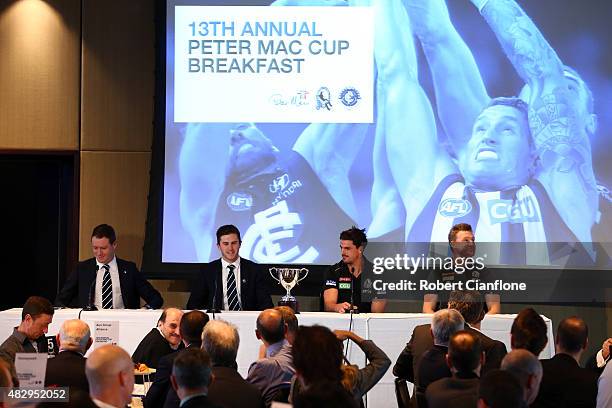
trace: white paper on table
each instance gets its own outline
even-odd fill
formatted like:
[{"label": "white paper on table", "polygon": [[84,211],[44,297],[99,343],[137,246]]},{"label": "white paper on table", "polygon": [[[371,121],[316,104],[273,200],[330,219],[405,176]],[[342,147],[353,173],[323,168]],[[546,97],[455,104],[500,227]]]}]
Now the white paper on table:
[{"label": "white paper on table", "polygon": [[109,344],[113,345],[117,345],[119,342],[119,321],[95,321],[95,325],[94,348]]},{"label": "white paper on table", "polygon": [[45,378],[48,355],[40,353],[17,353],[15,359],[15,366],[19,382],[20,388],[40,388],[44,387]]}]

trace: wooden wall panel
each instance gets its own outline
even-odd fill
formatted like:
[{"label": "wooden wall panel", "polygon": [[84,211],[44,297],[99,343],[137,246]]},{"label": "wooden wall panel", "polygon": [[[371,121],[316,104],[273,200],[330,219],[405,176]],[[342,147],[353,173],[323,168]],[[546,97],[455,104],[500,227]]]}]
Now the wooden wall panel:
[{"label": "wooden wall panel", "polygon": [[153,106],[155,59],[154,0],[83,0],[83,63],[81,149],[86,150],[129,151],[150,151],[153,129]]},{"label": "wooden wall panel", "polygon": [[36,0],[18,1],[4,1],[0,6],[0,149],[39,149],[78,150],[80,62],[80,0],[59,0],[51,2]]},{"label": "wooden wall panel", "polygon": [[79,259],[85,259],[92,256],[90,239],[92,228],[101,223],[107,223],[115,227],[118,238],[118,247],[117,252],[119,257],[135,262],[140,265],[142,258],[142,246],[144,238],[149,182],[150,152],[81,152],[80,184],[80,242]]}]

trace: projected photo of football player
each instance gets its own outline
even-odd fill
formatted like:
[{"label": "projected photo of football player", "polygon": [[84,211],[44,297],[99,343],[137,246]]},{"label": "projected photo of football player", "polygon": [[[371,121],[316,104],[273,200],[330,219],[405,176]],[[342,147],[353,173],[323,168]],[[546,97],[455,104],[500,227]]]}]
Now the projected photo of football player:
[{"label": "projected photo of football player", "polygon": [[[408,242],[444,241],[447,228],[458,222],[472,223],[483,242],[590,242],[592,228],[598,212],[597,197],[592,167],[589,135],[595,132],[596,119],[592,107],[592,97],[584,81],[572,70],[565,67],[533,23],[513,0],[482,0],[482,12],[516,70],[527,85],[520,95],[527,103],[517,98],[489,98],[472,54],[452,25],[444,0],[404,0],[413,28],[422,44],[434,81],[438,115],[451,144],[450,153],[439,143],[430,103],[420,88],[414,69],[414,43],[405,34],[400,45],[391,28],[386,39],[391,49],[401,50],[402,56],[390,54],[388,60],[376,62],[385,66],[386,81],[394,86],[385,113],[386,122],[403,128],[391,129],[385,135],[388,164],[406,211],[406,233]],[[387,10],[388,19],[401,26],[409,26],[408,20],[398,21],[404,14]],[[419,123],[406,120],[406,106],[413,107],[417,104],[425,104],[417,113],[409,115]]]}]

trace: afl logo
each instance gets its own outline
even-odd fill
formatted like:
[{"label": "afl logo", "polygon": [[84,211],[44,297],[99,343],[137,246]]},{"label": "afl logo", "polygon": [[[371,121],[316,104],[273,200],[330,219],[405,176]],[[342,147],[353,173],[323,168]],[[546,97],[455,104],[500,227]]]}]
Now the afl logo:
[{"label": "afl logo", "polygon": [[226,202],[230,209],[234,211],[245,211],[250,209],[253,204],[253,200],[251,194],[234,192],[227,196]]},{"label": "afl logo", "polygon": [[454,218],[463,216],[467,214],[472,210],[472,206],[470,202],[466,200],[462,199],[448,198],[440,203],[438,210],[439,214],[445,217]]}]

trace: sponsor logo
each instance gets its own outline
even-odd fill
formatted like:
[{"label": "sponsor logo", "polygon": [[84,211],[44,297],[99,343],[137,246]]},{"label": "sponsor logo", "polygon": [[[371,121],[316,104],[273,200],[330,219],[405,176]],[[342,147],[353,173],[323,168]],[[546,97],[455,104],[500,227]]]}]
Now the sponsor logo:
[{"label": "sponsor logo", "polygon": [[360,94],[355,88],[351,87],[346,87],[348,88],[343,89],[339,97],[340,101],[347,107],[352,107],[356,105],[361,98]]},{"label": "sponsor logo", "polygon": [[298,107],[310,105],[310,103],[308,100],[308,96],[309,92],[304,90],[299,90],[292,94],[286,95],[279,93],[277,93],[270,95],[269,100],[270,103],[275,106],[294,106]]},{"label": "sponsor logo", "polygon": [[442,201],[439,206],[438,210],[439,214],[445,217],[454,218],[463,216],[469,213],[472,209],[471,203],[467,200],[461,199],[449,198]]},{"label": "sponsor logo", "polygon": [[349,277],[339,277],[339,281],[342,282],[350,282],[353,280]]},{"label": "sponsor logo", "polygon": [[289,175],[286,173],[281,176],[275,178],[271,184],[269,186],[269,191],[272,193],[276,193],[276,192],[284,190],[289,184],[290,180]]},{"label": "sponsor logo", "polygon": [[339,284],[338,288],[341,289],[351,289],[351,284],[350,282],[348,283],[339,283]]},{"label": "sponsor logo", "polygon": [[289,197],[295,193],[298,188],[302,187],[302,183],[299,179],[291,181],[288,175],[286,174],[278,177],[269,185],[269,189],[271,193],[276,193],[276,197],[272,200],[272,205],[276,205],[281,202],[285,200]]},{"label": "sponsor logo", "polygon": [[537,211],[537,207],[532,197],[528,196],[523,199],[518,200],[510,200],[492,199],[487,202],[489,216],[491,224],[495,224],[507,222],[512,223],[535,222],[541,221]]},{"label": "sponsor logo", "polygon": [[337,285],[336,281],[332,280],[327,280],[326,282],[326,286],[337,286]]},{"label": "sponsor logo", "polygon": [[316,109],[318,110],[325,109],[330,111],[332,107],[331,100],[331,95],[330,90],[326,87],[320,87],[316,93]]},{"label": "sponsor logo", "polygon": [[250,194],[246,193],[233,192],[227,196],[226,201],[227,205],[229,206],[231,210],[236,211],[244,211],[248,210],[252,207],[253,203],[253,199]]}]

